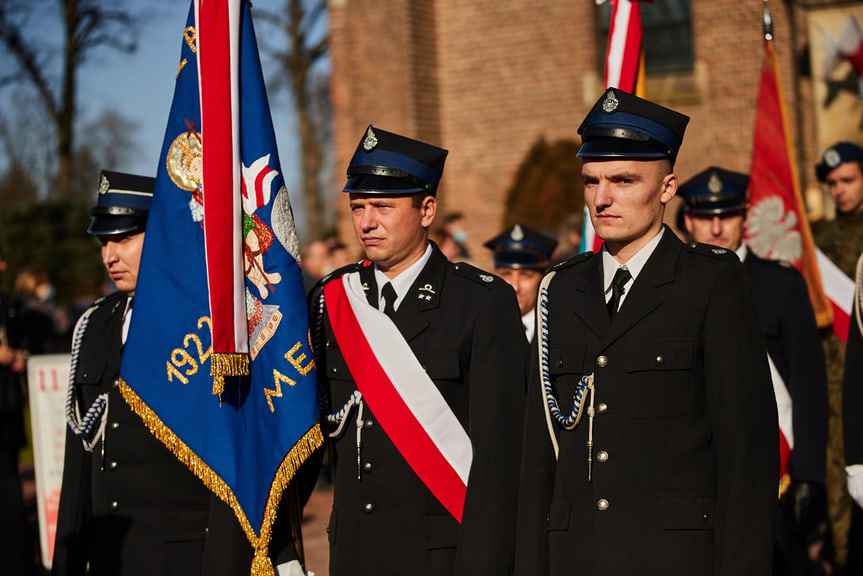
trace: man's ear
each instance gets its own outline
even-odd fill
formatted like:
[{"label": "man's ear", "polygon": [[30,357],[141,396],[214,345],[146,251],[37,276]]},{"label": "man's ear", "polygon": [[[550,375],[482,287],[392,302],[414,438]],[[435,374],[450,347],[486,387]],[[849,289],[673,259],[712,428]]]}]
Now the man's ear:
[{"label": "man's ear", "polygon": [[425,228],[430,227],[436,215],[437,205],[435,196],[429,195],[422,200],[420,207],[420,211],[422,216],[421,225]]},{"label": "man's ear", "polygon": [[676,174],[670,173],[663,178],[661,185],[661,203],[665,205],[676,195],[678,188],[679,182]]}]

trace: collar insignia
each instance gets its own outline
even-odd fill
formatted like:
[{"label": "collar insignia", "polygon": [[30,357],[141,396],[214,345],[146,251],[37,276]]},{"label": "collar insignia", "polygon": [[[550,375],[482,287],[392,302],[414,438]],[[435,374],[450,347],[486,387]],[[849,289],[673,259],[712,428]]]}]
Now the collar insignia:
[{"label": "collar insignia", "polygon": [[724,254],[728,252],[726,249],[718,248],[713,248],[712,251],[715,254],[720,255]]},{"label": "collar insignia", "polygon": [[480,274],[479,277],[483,282],[489,283],[493,282],[494,278],[493,276],[485,274]]},{"label": "collar insignia", "polygon": [[378,144],[378,139],[373,131],[371,126],[369,126],[365,138],[363,142],[363,149],[367,152],[369,152],[376,148]]},{"label": "collar insignia", "polygon": [[602,104],[603,111],[607,113],[611,113],[615,111],[619,106],[619,102],[616,97],[615,93],[613,91],[609,91],[605,99]]},{"label": "collar insignia", "polygon": [[435,294],[435,292],[432,285],[428,283],[418,289],[420,290],[418,291],[426,291],[432,294]]},{"label": "collar insignia", "polygon": [[369,286],[367,282],[364,282],[361,287],[362,287],[362,290],[366,293],[368,293],[369,289]]}]

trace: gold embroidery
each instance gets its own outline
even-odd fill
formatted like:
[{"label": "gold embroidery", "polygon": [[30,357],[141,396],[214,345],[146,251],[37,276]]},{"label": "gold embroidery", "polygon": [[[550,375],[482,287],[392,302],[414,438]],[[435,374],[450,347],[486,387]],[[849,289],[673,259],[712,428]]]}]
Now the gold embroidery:
[{"label": "gold embroidery", "polygon": [[[172,382],[176,378],[185,385],[190,381],[185,376],[192,376],[198,372],[199,365],[203,365],[210,357],[212,353],[212,346],[204,352],[202,343],[198,335],[189,333],[184,337],[183,342],[185,349],[177,348],[172,351],[170,361],[167,362],[167,373],[168,381]],[[190,342],[194,342],[198,355],[198,362],[185,350],[189,348]],[[210,325],[210,319],[207,317],[201,317],[197,324],[199,329],[203,328],[204,324]],[[186,365],[185,374],[181,373],[179,369]]]},{"label": "gold embroidery", "polygon": [[264,390],[271,413],[274,413],[274,406],[272,402],[272,397],[282,398],[281,383],[284,382],[291,386],[295,386],[296,382],[274,369],[273,372],[274,374],[275,390],[265,389]]},{"label": "gold embroidery", "polygon": [[184,35],[184,39],[189,47],[194,54],[197,50],[196,43],[196,31],[194,27],[190,26],[185,29],[183,35]]},{"label": "gold embroidery", "polygon": [[285,354],[285,357],[302,376],[306,376],[315,366],[314,360],[312,358],[306,366],[302,366],[302,362],[306,359],[306,355],[303,353],[297,359],[292,356],[302,347],[302,343],[299,342]]},{"label": "gold embroidery", "polygon": [[313,426],[284,458],[276,474],[270,489],[259,537],[257,536],[229,486],[211,469],[173,432],[158,417],[132,390],[124,380],[120,378],[120,392],[131,408],[142,420],[153,435],[160,441],[214,493],[233,510],[255,552],[251,570],[251,576],[274,576],[274,569],[268,555],[268,548],[283,493],[299,468],[315,450],[323,445],[324,439],[318,424]]},{"label": "gold embroidery", "polygon": [[176,73],[175,79],[178,78],[182,70],[186,65],[187,63],[187,59],[183,58],[180,62],[178,66],[177,75]]}]

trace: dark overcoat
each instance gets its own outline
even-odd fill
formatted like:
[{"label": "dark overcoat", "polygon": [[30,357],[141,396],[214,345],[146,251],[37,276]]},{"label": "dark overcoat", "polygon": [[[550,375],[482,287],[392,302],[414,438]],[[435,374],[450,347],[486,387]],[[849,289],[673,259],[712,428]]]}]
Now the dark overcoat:
[{"label": "dark overcoat", "polygon": [[792,399],[792,423],[794,446],[789,459],[789,474],[793,480],[823,484],[825,476],[828,408],[826,372],[824,352],[805,281],[794,267],[758,257],[750,249],[744,261],[754,296],[766,347]]},{"label": "dark overcoat", "polygon": [[59,575],[176,575],[249,574],[251,569],[253,551],[230,508],[210,492],[198,478],[152,435],[124,400],[117,386],[121,360],[121,335],[126,298],[118,293],[105,298],[91,314],[81,345],[75,376],[81,415],[87,410],[100,393],[109,392],[108,411],[104,443],[87,452],[79,439],[67,430],[66,449],[52,573]]},{"label": "dark overcoat", "polygon": [[760,327],[743,267],[733,252],[702,245],[684,246],[668,228],[633,284],[612,323],[606,311],[601,256],[589,253],[559,265],[548,290],[548,363],[553,393],[568,414],[575,387],[583,375],[595,374],[592,470],[588,464],[589,416],[570,432],[551,424],[559,444],[559,460],[555,461],[536,363],[531,370],[526,412],[519,510],[516,574],[526,576],[540,574],[594,576],[759,575],[770,574],[778,477],[778,426],[775,402]]},{"label": "dark overcoat", "polygon": [[[506,575],[511,573],[515,528],[515,515],[527,350],[514,291],[502,279],[465,264],[451,264],[436,248],[396,312],[394,322],[471,439],[473,456],[461,525],[456,521],[418,478],[378,423],[372,406],[364,405],[360,472],[357,463],[356,408],[348,415],[347,432],[332,442],[335,459],[334,503],[329,526],[331,576],[357,575]],[[324,392],[330,396],[334,409],[340,408],[357,388],[339,348],[351,343],[337,342],[325,311],[317,361]],[[378,292],[372,265],[367,262],[332,274],[322,282],[335,281],[345,272],[359,270],[370,305],[378,307]],[[320,320],[317,295],[312,298],[312,327]]]}]

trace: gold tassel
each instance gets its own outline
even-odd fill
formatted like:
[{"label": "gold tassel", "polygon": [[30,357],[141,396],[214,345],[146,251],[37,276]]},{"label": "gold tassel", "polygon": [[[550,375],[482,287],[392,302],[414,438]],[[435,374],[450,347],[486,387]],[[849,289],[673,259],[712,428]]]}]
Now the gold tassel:
[{"label": "gold tassel", "polygon": [[211,376],[213,376],[213,395],[221,395],[224,391],[224,376],[244,376],[249,374],[249,358],[247,354],[239,353],[214,353],[211,356]]},{"label": "gold tassel", "polygon": [[256,549],[251,569],[251,576],[276,576],[272,562],[268,556],[266,548],[262,549]]}]

